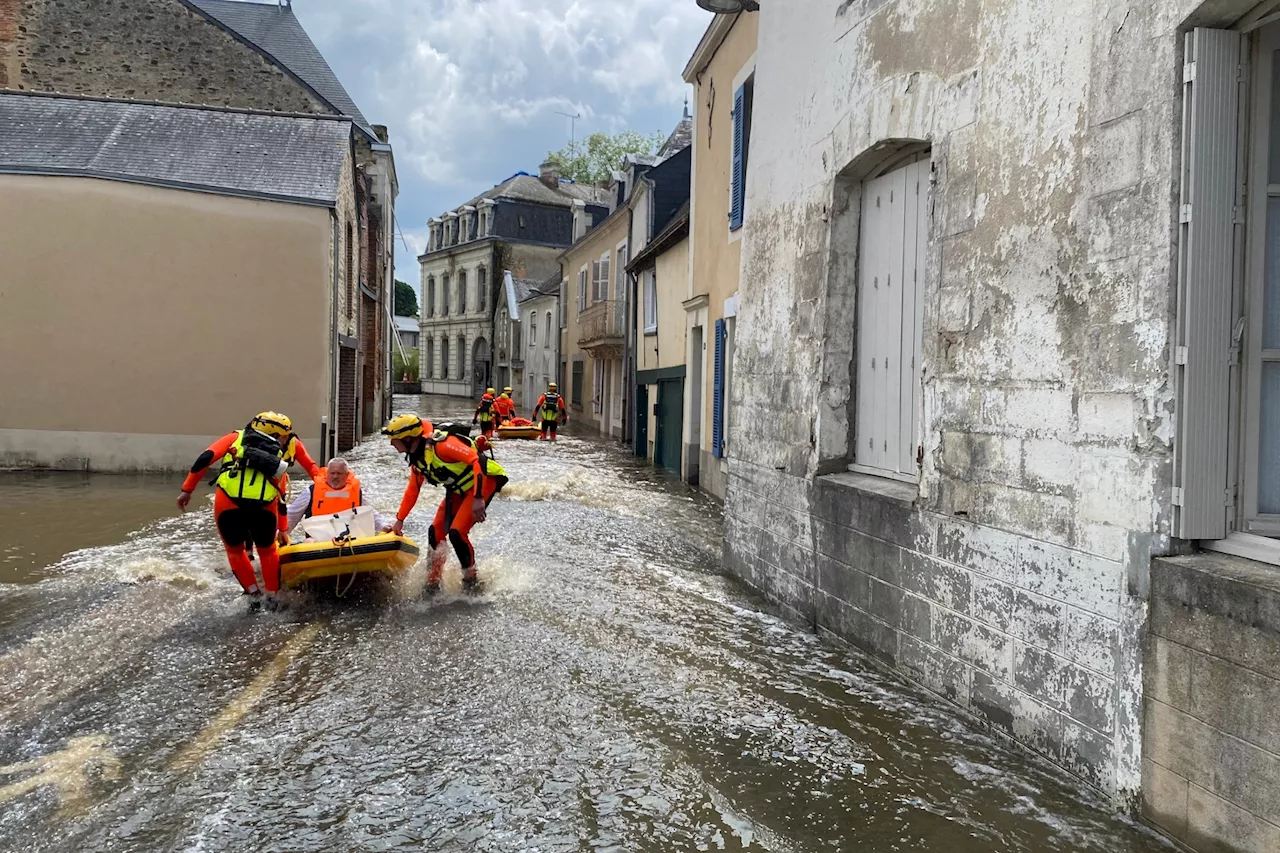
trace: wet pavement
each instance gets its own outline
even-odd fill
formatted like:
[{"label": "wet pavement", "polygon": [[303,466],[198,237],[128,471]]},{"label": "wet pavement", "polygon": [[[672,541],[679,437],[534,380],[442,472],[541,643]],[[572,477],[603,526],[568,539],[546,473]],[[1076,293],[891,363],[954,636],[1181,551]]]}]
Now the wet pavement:
[{"label": "wet pavement", "polygon": [[[596,438],[566,436],[555,444],[506,441],[497,450],[513,481],[474,535],[486,595],[464,598],[452,559],[442,596],[425,601],[421,566],[396,584],[364,589],[359,596],[299,595],[285,613],[248,616],[215,537],[207,492],[197,493],[195,513],[150,515],[153,497],[170,505],[177,489],[167,481],[121,502],[119,535],[58,557],[63,545],[21,544],[37,566],[4,576],[0,590],[0,851],[213,851],[430,850],[457,851],[1099,851],[1129,853],[1171,850],[1151,833],[1108,814],[1102,801],[1056,769],[1031,759],[848,649],[784,622],[719,571],[720,532],[717,506]],[[403,460],[379,440],[348,454],[374,506],[393,512],[407,479]],[[458,401],[398,397],[397,409],[461,416]],[[405,533],[423,542],[437,494],[426,489]],[[0,531],[0,555],[17,537]],[[115,488],[94,479],[84,494]]]}]

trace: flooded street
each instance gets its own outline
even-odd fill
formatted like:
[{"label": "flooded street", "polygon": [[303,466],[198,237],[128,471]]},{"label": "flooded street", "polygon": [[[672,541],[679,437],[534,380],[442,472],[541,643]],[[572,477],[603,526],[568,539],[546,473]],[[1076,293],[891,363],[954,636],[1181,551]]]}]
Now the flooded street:
[{"label": "flooded street", "polygon": [[[761,603],[719,572],[720,532],[717,505],[596,439],[568,436],[554,444],[507,441],[496,450],[512,481],[473,534],[486,595],[463,598],[452,556],[441,597],[422,599],[423,567],[392,587],[369,589],[358,599],[298,595],[286,613],[248,616],[214,532],[209,489],[202,487],[185,517],[171,512],[177,479],[146,480],[145,498],[96,478],[77,491],[67,482],[21,476],[39,522],[79,551],[0,533],[0,555],[17,554],[0,587],[0,851],[319,851],[323,850],[568,851],[820,850],[1146,853],[1172,849],[1146,831],[1108,815],[1105,804],[1060,773],[972,726],[939,701],[878,670],[859,654],[773,617]],[[348,456],[374,506],[394,513],[408,476],[404,461],[382,440],[370,440]],[[462,418],[458,401],[398,397],[396,409]],[[439,492],[426,489],[404,532],[423,543]],[[116,526],[83,507],[122,503]],[[107,532],[89,548],[74,543],[86,524]]]}]

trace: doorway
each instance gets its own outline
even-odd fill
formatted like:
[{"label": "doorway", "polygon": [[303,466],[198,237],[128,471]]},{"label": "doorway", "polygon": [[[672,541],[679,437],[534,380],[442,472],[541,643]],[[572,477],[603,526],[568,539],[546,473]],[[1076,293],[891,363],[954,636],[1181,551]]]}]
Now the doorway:
[{"label": "doorway", "polygon": [[658,381],[657,434],[655,444],[655,463],[677,475],[681,473],[684,379],[670,379]]},{"label": "doorway", "polygon": [[648,423],[649,417],[648,386],[638,384],[636,391],[634,412],[635,422],[634,428],[635,442],[634,450],[637,457],[642,458],[648,458]]}]

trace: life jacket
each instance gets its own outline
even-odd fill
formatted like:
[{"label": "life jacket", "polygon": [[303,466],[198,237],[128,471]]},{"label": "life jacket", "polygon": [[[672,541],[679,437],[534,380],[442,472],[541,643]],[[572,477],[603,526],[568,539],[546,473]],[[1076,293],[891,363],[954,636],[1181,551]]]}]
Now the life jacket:
[{"label": "life jacket", "polygon": [[494,407],[500,416],[505,418],[514,413],[514,404],[509,396],[504,393],[497,398],[494,402]]},{"label": "life jacket", "polygon": [[[463,494],[473,491],[475,484],[474,470],[470,461],[446,463],[436,455],[434,445],[427,444],[419,455],[410,455],[409,461],[413,468],[423,474],[429,483],[443,487],[452,492]],[[436,442],[463,451],[468,450],[479,455],[476,445],[471,439],[462,437],[452,432],[447,432],[442,439],[439,429],[436,434]],[[482,457],[481,461],[484,466],[486,476],[506,476],[505,470],[492,459]]]},{"label": "life jacket", "polygon": [[273,477],[249,464],[247,451],[253,449],[272,455],[278,460],[283,460],[294,450],[294,442],[290,442],[288,451],[283,450],[277,441],[268,437],[251,434],[246,440],[246,430],[239,430],[235,441],[223,458],[220,472],[215,482],[232,499],[268,502],[276,500],[281,494],[279,484]]},{"label": "life jacket", "polygon": [[494,400],[486,395],[480,403],[477,409],[478,419],[483,422],[488,422],[494,420],[495,415],[494,410]]},{"label": "life jacket", "polygon": [[560,395],[555,392],[547,392],[544,396],[544,400],[542,408],[542,416],[544,420],[558,419],[561,399]]},{"label": "life jacket", "polygon": [[327,468],[322,468],[313,483],[311,504],[306,514],[309,517],[331,515],[360,506],[362,498],[360,481],[352,471],[348,470],[346,481],[341,489],[334,489],[327,483]]}]

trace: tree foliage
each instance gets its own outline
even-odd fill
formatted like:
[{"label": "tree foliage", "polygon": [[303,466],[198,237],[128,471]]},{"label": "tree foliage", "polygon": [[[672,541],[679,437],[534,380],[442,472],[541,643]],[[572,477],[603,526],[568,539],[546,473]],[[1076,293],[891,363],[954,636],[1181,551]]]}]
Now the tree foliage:
[{"label": "tree foliage", "polygon": [[396,279],[394,297],[394,314],[398,316],[415,317],[419,316],[419,309],[416,293],[410,284]]},{"label": "tree foliage", "polygon": [[581,183],[600,183],[608,180],[614,170],[618,169],[626,154],[650,155],[656,152],[666,139],[660,131],[647,136],[635,131],[628,130],[611,136],[601,132],[594,133],[559,150],[548,153],[547,159],[560,163],[562,176]]},{"label": "tree foliage", "polygon": [[419,377],[419,353],[417,349],[406,347],[403,356],[400,351],[400,347],[396,347],[392,352],[393,364],[393,376],[398,382],[402,376],[408,375],[408,381],[417,381]]}]

